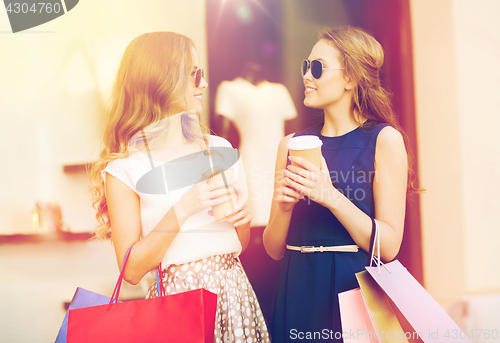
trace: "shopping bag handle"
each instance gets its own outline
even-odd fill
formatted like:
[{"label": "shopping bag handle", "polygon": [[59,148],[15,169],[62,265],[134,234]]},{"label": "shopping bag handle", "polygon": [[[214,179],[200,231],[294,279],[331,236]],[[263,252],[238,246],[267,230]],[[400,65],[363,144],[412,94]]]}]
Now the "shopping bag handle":
[{"label": "shopping bag handle", "polygon": [[156,276],[156,280],[158,297],[165,296],[166,296],[166,291],[163,283],[161,279],[160,281],[160,276],[162,273],[162,267],[161,262],[160,262],[155,271]]},{"label": "shopping bag handle", "polygon": [[[110,305],[117,302],[118,296],[120,291],[123,278],[124,271],[132,248],[135,245],[133,245],[128,248],[120,271],[119,277],[115,286],[112,297],[111,297],[109,305]],[[108,311],[110,307],[111,306],[108,306]]]},{"label": "shopping bag handle", "polygon": [[[108,310],[109,310],[112,304],[118,302],[118,298],[123,278],[125,267],[127,263],[131,250],[134,245],[131,245],[128,249],[125,256],[124,261],[122,265],[117,283],[116,283],[114,291],[109,303]],[[157,282],[158,296],[162,296],[166,295],[166,292],[163,283],[159,281],[159,274],[161,274],[162,267],[160,262],[155,271],[156,273]]]},{"label": "shopping bag handle", "polygon": [[[379,224],[377,220],[371,217],[372,223],[372,231],[370,241],[370,246],[368,256],[368,260],[367,264],[369,268],[373,266],[377,267],[378,274],[380,275],[380,267],[382,266],[390,273],[391,273],[390,269],[382,262],[380,255],[380,233]],[[375,257],[375,249],[377,249],[377,254]]]},{"label": "shopping bag handle", "polygon": [[372,226],[370,242],[368,256],[367,265],[371,267],[373,262],[374,248],[376,235],[377,227],[376,223],[374,218],[370,217],[370,218],[372,222]]}]

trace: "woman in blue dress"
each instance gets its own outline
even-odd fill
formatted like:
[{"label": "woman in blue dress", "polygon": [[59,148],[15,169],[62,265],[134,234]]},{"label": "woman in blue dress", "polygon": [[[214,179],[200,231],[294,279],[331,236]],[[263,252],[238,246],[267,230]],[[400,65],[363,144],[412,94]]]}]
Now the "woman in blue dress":
[{"label": "woman in blue dress", "polygon": [[[381,239],[381,259],[387,261],[393,259],[398,253],[402,240],[407,190],[413,190],[414,175],[408,162],[407,141],[393,111],[388,93],[380,85],[379,73],[384,57],[382,47],[372,36],[360,29],[351,27],[342,27],[322,33],[307,59],[303,61],[302,70],[305,93],[304,103],[307,107],[323,109],[324,121],[319,125],[285,137],[281,142],[277,154],[275,188],[270,220],[263,237],[266,250],[272,258],[283,260],[275,308],[272,335],[274,343],[293,342],[303,339],[309,342],[343,342],[337,293],[358,287],[354,273],[364,270],[367,260],[373,217],[379,222]],[[322,164],[320,168],[302,158],[289,156],[287,146],[292,136],[315,135],[322,141]]]}]

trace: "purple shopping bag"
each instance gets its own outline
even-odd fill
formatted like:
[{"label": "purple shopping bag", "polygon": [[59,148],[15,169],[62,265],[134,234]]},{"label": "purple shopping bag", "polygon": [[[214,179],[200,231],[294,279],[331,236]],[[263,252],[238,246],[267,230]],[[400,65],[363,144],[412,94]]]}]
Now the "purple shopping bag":
[{"label": "purple shopping bag", "polygon": [[65,316],[62,324],[56,339],[55,343],[66,343],[67,338],[67,334],[68,320],[69,310],[83,308],[87,307],[107,304],[110,302],[110,298],[106,296],[86,290],[78,287],[71,302],[68,311]]}]

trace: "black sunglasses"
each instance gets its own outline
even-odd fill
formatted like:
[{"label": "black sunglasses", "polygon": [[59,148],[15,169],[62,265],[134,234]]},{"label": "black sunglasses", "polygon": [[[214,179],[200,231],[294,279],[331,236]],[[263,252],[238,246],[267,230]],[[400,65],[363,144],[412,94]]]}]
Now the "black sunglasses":
[{"label": "black sunglasses", "polygon": [[195,88],[197,88],[199,87],[201,83],[201,79],[204,78],[204,70],[200,68],[195,71],[192,72],[190,76],[195,79]]},{"label": "black sunglasses", "polygon": [[308,70],[311,69],[311,73],[312,75],[315,79],[319,79],[322,75],[323,69],[331,69],[340,70],[345,68],[325,68],[320,60],[313,60],[310,62],[307,60],[303,60],[301,68],[302,76],[306,75]]}]

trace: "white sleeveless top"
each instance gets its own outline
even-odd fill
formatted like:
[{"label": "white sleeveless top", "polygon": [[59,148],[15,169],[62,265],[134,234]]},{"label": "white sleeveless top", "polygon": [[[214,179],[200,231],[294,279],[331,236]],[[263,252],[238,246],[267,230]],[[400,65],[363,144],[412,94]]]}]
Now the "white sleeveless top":
[{"label": "white sleeveless top", "polygon": [[[195,162],[199,158],[207,158],[202,152],[196,159],[187,162],[186,168],[182,168],[182,177],[184,182],[188,179],[192,181],[191,185],[176,189],[167,189],[165,194],[146,194],[137,190],[136,186],[139,179],[152,170],[151,163],[147,155],[137,151],[126,158],[114,160],[108,163],[102,174],[105,182],[106,172],[114,176],[133,190],[140,198],[141,237],[148,235],[171,208],[201,177],[204,171],[199,166],[204,165],[202,161]],[[240,253],[242,248],[235,230],[234,226],[226,221],[215,221],[213,216],[208,215],[209,207],[193,215],[186,220],[175,237],[162,260],[163,269],[172,264],[177,265],[194,261],[215,255],[234,253]],[[209,135],[212,147],[232,147],[228,141],[220,137]],[[154,161],[154,166],[157,167],[166,163],[163,161]],[[238,162],[233,165],[236,176],[238,173]]]}]

